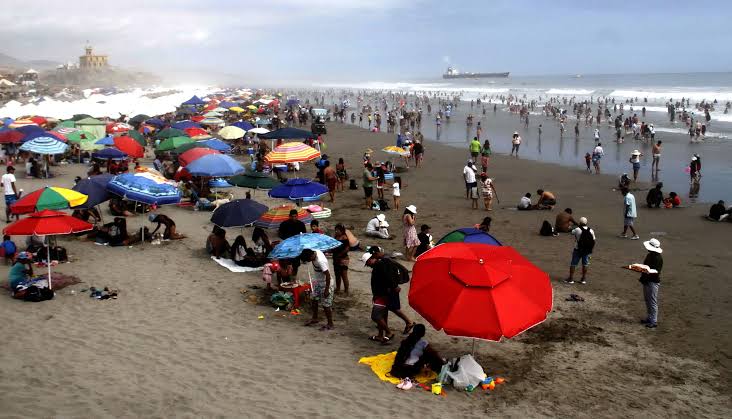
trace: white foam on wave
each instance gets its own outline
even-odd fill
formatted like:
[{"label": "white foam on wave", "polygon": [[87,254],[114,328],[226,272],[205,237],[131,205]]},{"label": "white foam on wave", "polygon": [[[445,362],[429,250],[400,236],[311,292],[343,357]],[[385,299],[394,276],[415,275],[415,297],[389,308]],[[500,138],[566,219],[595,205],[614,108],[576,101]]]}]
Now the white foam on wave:
[{"label": "white foam on wave", "polygon": [[732,101],[732,91],[655,91],[651,90],[647,91],[641,90],[614,90],[607,96],[621,98],[645,98],[659,100],[664,102],[672,99],[675,101],[681,100],[681,98],[689,99],[693,102],[699,102],[703,100],[710,101],[716,100],[720,102]]},{"label": "white foam on wave", "polygon": [[[96,93],[91,88],[83,91],[84,98],[73,101],[64,101],[49,97],[44,97],[36,103],[23,104],[17,101],[10,101],[0,108],[0,115],[15,118],[26,115],[38,115],[64,119],[70,118],[75,114],[88,114],[97,117],[106,117],[117,118],[122,114],[133,116],[137,114],[157,115],[175,111],[176,107],[194,95],[205,96],[218,90],[212,87],[196,86],[178,86],[168,88],[138,89],[107,95]],[[160,93],[175,89],[177,92],[154,98],[144,96],[153,93]]]},{"label": "white foam on wave", "polygon": [[593,94],[595,90],[585,89],[569,89],[553,88],[546,91],[546,94],[551,95],[579,96],[587,96]]},{"label": "white foam on wave", "polygon": [[354,89],[373,90],[395,92],[412,92],[416,93],[427,92],[467,93],[484,94],[489,95],[509,92],[509,88],[481,87],[455,86],[449,83],[420,83],[398,82],[391,82],[372,81],[361,83],[347,83],[325,84],[320,84],[321,87]]}]

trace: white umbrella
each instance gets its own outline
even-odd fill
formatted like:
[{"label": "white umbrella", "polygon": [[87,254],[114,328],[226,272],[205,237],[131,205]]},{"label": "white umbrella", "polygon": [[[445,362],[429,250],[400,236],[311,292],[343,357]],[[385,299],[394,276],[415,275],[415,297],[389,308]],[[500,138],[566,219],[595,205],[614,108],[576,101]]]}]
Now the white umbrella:
[{"label": "white umbrella", "polygon": [[271,132],[268,129],[260,127],[257,127],[247,131],[248,133],[263,134]]}]

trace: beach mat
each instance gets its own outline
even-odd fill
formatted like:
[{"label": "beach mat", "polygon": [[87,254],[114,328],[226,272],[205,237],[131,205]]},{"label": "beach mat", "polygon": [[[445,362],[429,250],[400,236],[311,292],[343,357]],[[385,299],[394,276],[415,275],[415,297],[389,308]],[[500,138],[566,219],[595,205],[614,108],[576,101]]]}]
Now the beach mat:
[{"label": "beach mat", "polygon": [[218,259],[213,256],[210,258],[220,265],[226,268],[232,272],[254,272],[263,270],[263,267],[245,267],[237,265],[233,260],[229,259],[222,258]]},{"label": "beach mat", "polygon": [[[67,275],[60,273],[52,273],[52,289],[55,291],[60,290],[71,285],[77,284],[82,282],[78,277],[71,275]],[[43,278],[38,280],[39,286],[45,287],[47,283],[47,276],[43,274]],[[3,282],[0,286],[0,288],[9,289],[9,286],[7,282]]]},{"label": "beach mat", "polygon": [[[359,363],[365,364],[370,366],[372,371],[377,375],[380,380],[395,384],[399,383],[401,379],[388,375],[391,369],[396,355],[396,351],[392,352],[368,357],[363,357],[359,359]],[[416,381],[420,383],[428,383],[436,380],[437,376],[436,372],[429,370],[431,371],[423,371],[415,377]]]}]

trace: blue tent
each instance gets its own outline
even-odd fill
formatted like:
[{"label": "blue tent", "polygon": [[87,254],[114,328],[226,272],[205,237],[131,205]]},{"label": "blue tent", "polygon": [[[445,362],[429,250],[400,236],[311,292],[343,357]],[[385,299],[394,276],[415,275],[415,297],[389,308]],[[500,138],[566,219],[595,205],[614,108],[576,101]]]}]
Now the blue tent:
[{"label": "blue tent", "polygon": [[179,121],[172,124],[171,123],[171,127],[176,129],[183,130],[187,129],[188,128],[200,128],[201,126],[197,123],[193,121],[187,120],[183,121]]},{"label": "blue tent", "polygon": [[313,138],[318,137],[310,131],[294,128],[280,128],[282,129],[275,130],[265,134],[259,134],[257,137],[267,139],[302,139]]},{"label": "blue tent", "polygon": [[195,95],[188,100],[182,103],[182,105],[191,105],[193,106],[198,105],[202,105],[207,103]]},{"label": "blue tent", "polygon": [[246,121],[240,121],[230,125],[238,127],[246,131],[253,129],[254,127],[252,124]]}]

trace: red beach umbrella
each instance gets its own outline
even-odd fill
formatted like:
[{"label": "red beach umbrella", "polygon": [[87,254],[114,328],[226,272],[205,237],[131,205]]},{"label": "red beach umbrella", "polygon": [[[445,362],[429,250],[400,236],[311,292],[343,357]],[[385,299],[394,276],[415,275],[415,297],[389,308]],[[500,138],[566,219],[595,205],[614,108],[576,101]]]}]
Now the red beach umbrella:
[{"label": "red beach umbrella", "polygon": [[[63,235],[91,230],[93,225],[68,215],[62,212],[50,210],[43,210],[31,214],[27,217],[19,220],[9,225],[3,229],[3,234],[29,236],[34,234],[39,235]],[[52,286],[51,281],[51,266],[49,262],[48,267],[48,284],[49,290]],[[46,246],[48,252],[47,257],[50,262],[50,246]]]},{"label": "red beach umbrella", "polygon": [[219,151],[207,148],[193,148],[177,156],[179,161],[182,166],[186,166],[195,160],[209,154],[220,154]]},{"label": "red beach umbrella", "polygon": [[498,341],[503,337],[510,338],[544,321],[552,306],[552,289],[549,276],[523,257],[513,248],[506,246],[492,246],[474,243],[444,243],[421,255],[414,266],[409,295],[409,304],[438,330],[443,329],[448,335],[468,337]]},{"label": "red beach umbrella", "polygon": [[206,118],[205,117],[201,115],[193,115],[195,116],[191,116],[190,119],[191,121],[198,122],[199,122]]},{"label": "red beach umbrella", "polygon": [[183,131],[187,133],[189,137],[193,137],[205,135],[209,135],[207,131],[201,128],[195,127],[190,127],[192,128],[187,128],[183,130]]},{"label": "red beach umbrella", "polygon": [[39,116],[35,116],[28,118],[35,123],[40,126],[45,124],[48,122],[46,118]]},{"label": "red beach umbrella", "polygon": [[145,150],[143,146],[140,145],[138,141],[131,137],[126,136],[114,137],[114,146],[121,151],[133,158],[140,158],[144,157]]},{"label": "red beach umbrella", "polygon": [[0,144],[15,143],[20,143],[25,136],[25,134],[21,132],[14,129],[9,129],[4,131],[0,132]]}]

